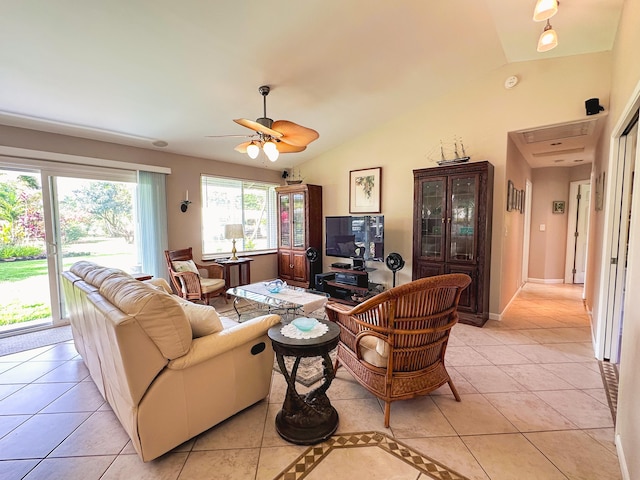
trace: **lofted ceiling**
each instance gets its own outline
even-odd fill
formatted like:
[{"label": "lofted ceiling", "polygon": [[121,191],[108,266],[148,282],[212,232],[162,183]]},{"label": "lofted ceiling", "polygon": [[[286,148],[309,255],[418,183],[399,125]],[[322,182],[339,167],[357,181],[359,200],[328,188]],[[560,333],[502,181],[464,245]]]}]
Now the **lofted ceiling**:
[{"label": "lofted ceiling", "polygon": [[[421,102],[460,86],[467,78],[477,78],[508,63],[610,50],[614,41],[623,0],[564,0],[552,22],[560,37],[559,47],[543,54],[536,53],[536,43],[544,25],[531,20],[535,0],[473,0],[372,2],[368,0],[285,0],[257,1],[149,0],[73,1],[1,0],[0,11],[0,124],[10,125],[237,163],[277,168],[261,156],[254,161],[232,149],[244,139],[235,137],[213,138],[209,135],[244,135],[252,132],[231,121],[236,118],[255,119],[263,115],[259,85],[271,85],[266,111],[273,120],[286,119],[317,130],[321,136],[303,152],[281,155],[276,167],[285,169],[324,153],[416,106],[416,98]],[[533,166],[553,165],[555,157],[527,142],[524,134],[515,131],[511,135]],[[600,128],[592,128],[588,136],[577,136],[586,143]],[[582,148],[574,140],[565,150]],[[158,141],[167,142],[165,148],[152,145]]]}]

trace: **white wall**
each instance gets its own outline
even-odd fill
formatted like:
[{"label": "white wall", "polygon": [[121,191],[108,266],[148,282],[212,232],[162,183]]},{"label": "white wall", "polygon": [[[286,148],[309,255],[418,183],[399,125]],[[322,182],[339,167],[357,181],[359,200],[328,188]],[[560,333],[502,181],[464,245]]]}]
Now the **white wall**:
[{"label": "white wall", "polygon": [[[628,262],[627,301],[625,312],[620,369],[616,431],[619,455],[623,462],[623,473],[628,474],[627,479],[640,479],[640,401],[640,376],[637,369],[640,364],[640,312],[635,301],[640,295],[640,256],[636,247],[630,249],[631,253]],[[620,20],[620,25],[614,49],[613,63],[611,108],[610,113],[611,123],[608,132],[617,124],[621,122],[630,106],[640,94],[640,62],[638,61],[640,44],[640,0],[626,0]],[[637,246],[640,241],[640,195],[634,194],[630,244]],[[639,180],[640,162],[636,159],[636,170],[634,192],[640,192],[640,184]]]}]

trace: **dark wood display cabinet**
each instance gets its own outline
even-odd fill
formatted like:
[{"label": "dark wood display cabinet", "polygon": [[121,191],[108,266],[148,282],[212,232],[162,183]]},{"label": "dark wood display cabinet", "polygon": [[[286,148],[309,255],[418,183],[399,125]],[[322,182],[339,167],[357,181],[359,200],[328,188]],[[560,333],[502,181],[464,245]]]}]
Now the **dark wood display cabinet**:
[{"label": "dark wood display cabinet", "polygon": [[489,299],[494,168],[490,162],[484,161],[414,170],[413,280],[446,273],[466,273],[473,281],[463,292],[458,307],[460,322],[482,327],[489,317]]},{"label": "dark wood display cabinet", "polygon": [[[317,185],[299,184],[276,188],[278,208],[278,277],[291,285],[308,288],[314,275],[322,271],[322,187]],[[316,260],[312,263],[307,259],[306,250],[311,247],[316,249]]]}]

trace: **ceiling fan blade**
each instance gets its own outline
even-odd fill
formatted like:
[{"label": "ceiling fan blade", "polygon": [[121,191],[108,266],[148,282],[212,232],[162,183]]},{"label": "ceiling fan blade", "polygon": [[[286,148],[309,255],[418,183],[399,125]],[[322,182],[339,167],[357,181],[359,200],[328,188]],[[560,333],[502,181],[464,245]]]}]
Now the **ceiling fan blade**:
[{"label": "ceiling fan blade", "polygon": [[271,127],[281,133],[280,140],[294,146],[306,146],[313,141],[320,137],[319,136],[318,132],[312,129],[296,124],[296,123],[284,120],[276,120]]},{"label": "ceiling fan blade", "polygon": [[241,153],[246,153],[247,151],[247,147],[253,142],[249,141],[246,141],[248,142],[244,142],[236,146],[234,149],[235,150]]},{"label": "ceiling fan blade", "polygon": [[277,131],[270,128],[264,126],[257,122],[251,120],[245,119],[234,119],[233,121],[243,126],[253,130],[264,134],[269,135],[275,138],[279,138],[283,136],[283,134]]},{"label": "ceiling fan blade", "polygon": [[304,151],[306,148],[306,146],[297,146],[285,143],[284,141],[280,141],[276,143],[276,145],[277,150],[281,153],[294,153]]}]

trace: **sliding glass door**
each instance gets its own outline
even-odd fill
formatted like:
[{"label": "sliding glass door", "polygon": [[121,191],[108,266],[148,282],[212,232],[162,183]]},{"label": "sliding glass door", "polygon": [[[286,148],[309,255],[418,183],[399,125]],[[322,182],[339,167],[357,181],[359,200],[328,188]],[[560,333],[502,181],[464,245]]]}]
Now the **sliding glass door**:
[{"label": "sliding glass door", "polygon": [[135,172],[105,172],[99,169],[82,168],[80,173],[55,169],[24,170],[0,168],[0,337],[13,331],[54,326],[64,322],[65,313],[60,284],[60,274],[78,260],[89,260],[99,264],[132,272],[139,269],[136,242],[136,191]]},{"label": "sliding glass door", "polygon": [[41,178],[39,172],[20,170],[0,170],[0,335],[18,328],[35,327],[51,324],[52,318],[52,303],[49,291],[49,263],[47,259],[45,216]]}]

